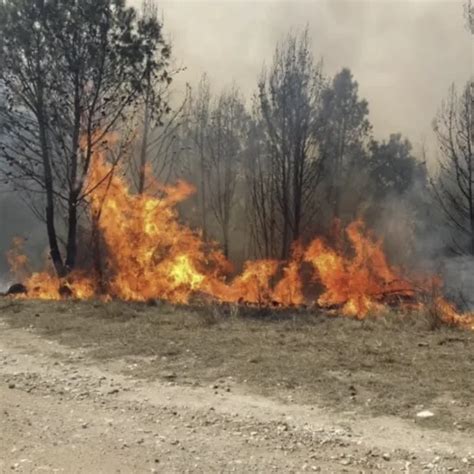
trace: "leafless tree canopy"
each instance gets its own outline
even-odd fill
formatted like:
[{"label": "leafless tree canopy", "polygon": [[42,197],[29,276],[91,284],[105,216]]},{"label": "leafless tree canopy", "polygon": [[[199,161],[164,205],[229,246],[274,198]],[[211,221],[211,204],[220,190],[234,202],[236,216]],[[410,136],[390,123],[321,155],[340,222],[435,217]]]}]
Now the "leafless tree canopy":
[{"label": "leafless tree canopy", "polygon": [[474,159],[473,154],[474,134],[473,101],[474,83],[468,82],[460,95],[452,85],[447,98],[443,103],[434,122],[434,127],[440,148],[440,171],[438,179],[433,184],[436,197],[452,229],[452,248],[456,253],[474,255]]}]

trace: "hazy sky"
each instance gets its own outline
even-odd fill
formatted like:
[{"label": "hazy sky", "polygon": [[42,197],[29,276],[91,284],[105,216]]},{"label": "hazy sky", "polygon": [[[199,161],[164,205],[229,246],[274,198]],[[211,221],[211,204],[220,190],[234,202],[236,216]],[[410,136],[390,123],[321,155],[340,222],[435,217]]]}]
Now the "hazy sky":
[{"label": "hazy sky", "polygon": [[[207,72],[214,86],[218,89],[235,81],[246,95],[252,94],[264,62],[271,62],[275,45],[288,31],[303,28],[308,24],[316,57],[323,57],[326,73],[333,74],[345,66],[350,68],[359,84],[361,95],[369,101],[371,118],[376,136],[385,138],[389,133],[400,131],[417,144],[423,140],[432,143],[431,121],[451,82],[463,85],[473,73],[473,57],[472,38],[464,27],[462,0],[267,0],[254,1],[248,0],[158,0],[167,33],[172,40],[175,59],[187,68],[180,80],[195,83],[203,72]],[[142,0],[134,0],[134,4],[140,4]]]}]

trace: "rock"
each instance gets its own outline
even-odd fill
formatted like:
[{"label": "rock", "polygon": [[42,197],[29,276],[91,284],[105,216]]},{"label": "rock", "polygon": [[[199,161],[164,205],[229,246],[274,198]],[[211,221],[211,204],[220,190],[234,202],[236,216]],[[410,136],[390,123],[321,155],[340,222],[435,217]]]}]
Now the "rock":
[{"label": "rock", "polygon": [[13,383],[9,383],[8,386],[9,389],[13,389],[15,388],[15,384]]},{"label": "rock", "polygon": [[390,461],[391,457],[390,454],[386,453],[385,452],[382,456],[382,458],[386,461]]},{"label": "rock", "polygon": [[177,376],[176,373],[172,372],[173,371],[169,371],[167,372],[163,372],[162,374],[162,378],[169,380],[173,380],[176,379]]},{"label": "rock", "polygon": [[419,412],[415,415],[419,418],[429,418],[434,416],[434,413],[428,410],[424,410]]},{"label": "rock", "polygon": [[13,284],[8,290],[6,294],[7,295],[12,295],[27,294],[27,290],[26,286],[20,283],[15,283],[17,284]]}]

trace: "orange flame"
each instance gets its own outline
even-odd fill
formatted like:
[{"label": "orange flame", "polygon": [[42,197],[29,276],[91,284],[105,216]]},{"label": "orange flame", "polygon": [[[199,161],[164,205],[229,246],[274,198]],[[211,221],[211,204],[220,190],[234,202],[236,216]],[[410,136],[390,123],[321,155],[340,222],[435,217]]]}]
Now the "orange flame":
[{"label": "orange flame", "polygon": [[414,285],[398,276],[399,274],[394,268],[389,266],[382,248],[382,242],[375,239],[369,234],[364,236],[364,224],[360,219],[348,225],[346,233],[354,253],[353,258],[348,258],[330,248],[320,239],[315,239],[308,248],[305,254],[305,260],[311,263],[317,271],[325,290],[318,300],[318,304],[324,307],[331,306],[342,306],[342,312],[347,315],[354,316],[365,316],[369,311],[380,309],[380,299],[392,293],[402,296],[408,296],[413,295]]},{"label": "orange flame", "polygon": [[[261,305],[277,305],[285,307],[304,304],[307,300],[302,273],[305,264],[313,270],[312,279],[324,288],[316,303],[321,307],[336,307],[345,315],[362,318],[371,312],[381,309],[392,298],[399,302],[414,300],[418,291],[427,291],[430,285],[441,285],[434,279],[403,279],[401,271],[389,264],[382,248],[382,242],[366,230],[363,222],[358,220],[349,225],[345,232],[349,248],[345,251],[343,245],[329,246],[323,239],[317,238],[305,248],[298,243],[294,246],[291,260],[285,263],[274,260],[259,260],[245,262],[242,273],[229,282],[225,278],[233,268],[215,245],[203,242],[199,233],[180,223],[176,205],[186,199],[195,191],[192,186],[182,181],[173,186],[164,186],[151,180],[148,194],[138,195],[132,193],[119,168],[108,164],[104,153],[98,152],[93,155],[87,193],[91,214],[96,221],[104,244],[103,271],[107,284],[105,290],[97,277],[75,271],[62,280],[48,272],[32,274],[26,281],[28,297],[55,300],[65,297],[84,299],[98,297],[137,301],[157,298],[176,303],[188,303],[193,295],[200,294],[224,302],[243,302]],[[447,323],[474,328],[474,315],[460,315],[450,303],[439,298],[436,305]],[[20,277],[29,263],[21,251],[21,241],[16,239],[8,257],[12,271]]]}]

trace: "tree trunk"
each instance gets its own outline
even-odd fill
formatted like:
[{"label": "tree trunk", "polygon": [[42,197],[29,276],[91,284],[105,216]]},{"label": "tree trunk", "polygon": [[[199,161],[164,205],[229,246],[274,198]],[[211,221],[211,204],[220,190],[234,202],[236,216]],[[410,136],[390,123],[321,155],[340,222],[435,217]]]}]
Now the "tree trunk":
[{"label": "tree trunk", "polygon": [[202,237],[205,242],[207,241],[207,226],[206,203],[206,186],[205,166],[204,153],[205,152],[201,151],[201,159],[200,163],[201,171],[200,169],[201,174],[200,178],[201,196],[201,203],[202,225]]},{"label": "tree trunk", "polygon": [[145,102],[144,121],[142,143],[141,145],[140,156],[139,181],[138,186],[138,194],[143,194],[145,190],[146,173],[147,155],[148,139],[150,124],[150,119],[149,115],[150,111],[150,100],[151,82],[150,75],[148,72],[147,85],[147,89]]},{"label": "tree trunk", "polygon": [[75,193],[71,193],[68,205],[68,235],[66,253],[66,267],[67,271],[73,270],[76,264],[77,248],[77,199]]},{"label": "tree trunk", "polygon": [[39,128],[41,149],[44,173],[44,181],[46,196],[46,222],[48,239],[50,250],[50,255],[56,272],[59,277],[63,277],[67,274],[67,270],[64,265],[59,247],[55,225],[54,190],[52,172],[48,146],[48,142],[46,132],[46,127],[41,94],[38,109],[38,116],[37,116]]}]

